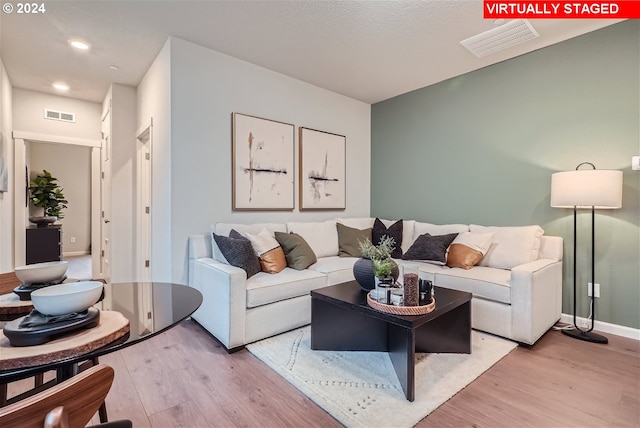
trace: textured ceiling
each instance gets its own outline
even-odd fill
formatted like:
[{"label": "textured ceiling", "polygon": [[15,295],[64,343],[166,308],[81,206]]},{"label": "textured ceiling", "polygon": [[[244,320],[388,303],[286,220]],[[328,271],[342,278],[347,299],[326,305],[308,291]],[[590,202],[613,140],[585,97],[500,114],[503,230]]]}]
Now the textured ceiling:
[{"label": "textured ceiling", "polygon": [[[49,1],[43,14],[2,14],[0,18],[0,53],[13,86],[44,92],[54,92],[50,85],[55,81],[64,81],[72,87],[67,96],[101,102],[111,82],[136,86],[169,36],[175,36],[368,103],[374,103],[618,22],[613,20],[536,20],[531,22],[541,37],[501,52],[478,59],[459,44],[461,40],[495,27],[493,21],[482,19],[482,1],[468,1],[81,1]],[[82,38],[93,46],[89,52],[76,52],[66,44],[70,38]],[[110,70],[109,65],[117,65],[119,70]]]}]

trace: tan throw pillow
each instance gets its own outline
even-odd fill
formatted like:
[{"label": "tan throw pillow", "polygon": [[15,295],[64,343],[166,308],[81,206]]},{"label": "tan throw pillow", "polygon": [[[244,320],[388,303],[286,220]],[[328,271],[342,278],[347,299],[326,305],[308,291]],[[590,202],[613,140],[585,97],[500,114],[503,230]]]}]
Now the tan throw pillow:
[{"label": "tan throw pillow", "polygon": [[456,237],[451,244],[447,256],[447,265],[450,267],[457,267],[465,269],[470,269],[481,261],[484,256],[487,252],[491,245],[493,237],[493,233],[467,232],[461,232]]},{"label": "tan throw pillow", "polygon": [[282,271],[287,265],[284,251],[278,242],[266,228],[256,235],[248,233],[246,234],[251,243],[253,248],[258,255],[261,271],[273,274]]},{"label": "tan throw pillow", "polygon": [[339,243],[339,257],[361,257],[362,253],[359,247],[359,241],[371,240],[372,232],[372,228],[358,229],[346,226],[340,223],[336,223]]},{"label": "tan throw pillow", "polygon": [[468,270],[477,264],[483,258],[483,254],[479,251],[473,249],[463,244],[451,243],[447,256],[447,266],[452,267],[457,267]]}]

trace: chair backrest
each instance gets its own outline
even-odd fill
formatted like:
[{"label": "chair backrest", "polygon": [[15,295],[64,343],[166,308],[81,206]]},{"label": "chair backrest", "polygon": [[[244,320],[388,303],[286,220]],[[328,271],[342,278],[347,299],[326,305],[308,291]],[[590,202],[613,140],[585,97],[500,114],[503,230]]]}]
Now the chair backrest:
[{"label": "chair backrest", "polygon": [[56,407],[63,406],[68,419],[69,427],[85,427],[103,402],[113,382],[114,372],[110,365],[98,364],[65,381],[43,391],[5,407],[0,408],[0,428],[42,428],[47,414]]}]

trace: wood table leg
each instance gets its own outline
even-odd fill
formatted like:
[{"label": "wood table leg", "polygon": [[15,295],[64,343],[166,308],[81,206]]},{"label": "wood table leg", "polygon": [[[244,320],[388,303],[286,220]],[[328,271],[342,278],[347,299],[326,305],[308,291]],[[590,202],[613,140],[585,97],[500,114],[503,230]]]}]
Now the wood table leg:
[{"label": "wood table leg", "polygon": [[38,387],[43,385],[44,381],[44,373],[39,373],[34,376],[34,387]]},{"label": "wood table leg", "polygon": [[6,383],[2,383],[1,385],[0,383],[0,407],[2,407],[6,405],[7,401],[7,391],[8,387]]}]

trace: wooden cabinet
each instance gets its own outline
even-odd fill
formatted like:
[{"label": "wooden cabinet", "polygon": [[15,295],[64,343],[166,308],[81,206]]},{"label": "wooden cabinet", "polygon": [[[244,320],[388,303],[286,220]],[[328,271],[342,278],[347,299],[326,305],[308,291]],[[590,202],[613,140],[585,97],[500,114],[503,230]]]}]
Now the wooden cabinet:
[{"label": "wooden cabinet", "polygon": [[62,240],[62,236],[61,225],[45,227],[37,227],[35,226],[26,228],[26,264],[30,264],[61,260]]}]

